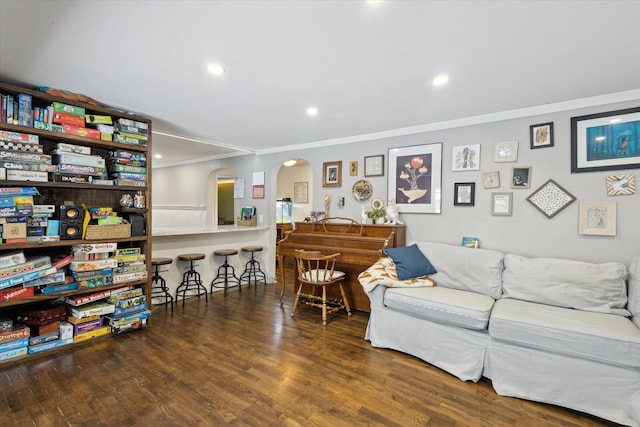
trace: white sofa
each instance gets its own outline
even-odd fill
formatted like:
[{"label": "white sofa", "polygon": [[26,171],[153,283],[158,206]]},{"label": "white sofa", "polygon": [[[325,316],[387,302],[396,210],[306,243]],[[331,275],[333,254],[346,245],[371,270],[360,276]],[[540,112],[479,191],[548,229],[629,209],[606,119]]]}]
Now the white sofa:
[{"label": "white sofa", "polygon": [[597,264],[552,258],[528,258],[486,249],[474,249],[434,242],[417,242],[417,246],[438,272],[429,277],[437,283],[434,287],[382,285],[361,282],[371,302],[371,312],[365,338],[375,347],[390,348],[416,356],[464,380],[478,381],[482,375],[489,378],[498,394],[553,404],[592,414],[625,425],[640,426],[640,257],[631,263],[628,275],[624,263]]}]

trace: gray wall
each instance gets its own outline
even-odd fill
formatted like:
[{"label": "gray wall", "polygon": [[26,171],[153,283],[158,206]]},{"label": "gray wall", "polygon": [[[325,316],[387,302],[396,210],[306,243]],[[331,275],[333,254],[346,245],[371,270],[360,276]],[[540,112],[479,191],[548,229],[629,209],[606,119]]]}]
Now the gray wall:
[{"label": "gray wall", "polygon": [[[325,195],[331,196],[331,215],[359,219],[362,205],[370,209],[370,201],[358,202],[351,196],[351,187],[363,174],[364,156],[385,154],[385,168],[388,168],[388,148],[443,142],[442,179],[442,214],[401,214],[399,218],[407,224],[408,240],[430,240],[459,244],[463,236],[479,237],[481,247],[539,257],[560,257],[597,262],[620,261],[627,263],[640,252],[639,195],[607,196],[606,177],[610,175],[635,174],[636,170],[627,170],[570,174],[570,117],[637,106],[640,102],[626,102],[468,126],[336,146],[292,150],[282,153],[248,156],[168,168],[155,169],[153,175],[153,203],[160,205],[201,205],[206,203],[206,181],[210,171],[222,167],[231,169],[235,176],[245,176],[245,199],[236,200],[236,207],[255,204],[266,226],[274,223],[277,175],[283,161],[292,158],[306,159],[311,165],[313,187],[309,192],[312,197],[307,210],[323,210]],[[579,205],[581,201],[615,201],[617,205],[617,236],[585,236],[578,233]],[[525,199],[549,179],[554,180],[577,198],[576,202],[549,220]],[[481,144],[480,171],[451,172],[452,146]],[[555,147],[530,150],[529,145],[529,125],[554,121]],[[495,191],[513,191],[513,216],[491,216],[491,194]],[[462,207],[452,205],[455,182],[476,182],[475,207]],[[338,188],[322,188],[322,163],[343,160],[342,186]],[[493,163],[493,149],[495,142],[519,141],[518,161],[514,163]],[[512,166],[532,167],[531,189],[511,189],[510,184]],[[251,200],[251,172],[265,171],[266,199]],[[481,172],[500,170],[501,187],[492,189],[482,189]],[[387,170],[385,176],[366,178],[374,185],[374,196],[387,201]],[[360,176],[349,176],[349,161],[358,160]],[[343,196],[347,202],[343,208],[337,207],[337,198]]]}]

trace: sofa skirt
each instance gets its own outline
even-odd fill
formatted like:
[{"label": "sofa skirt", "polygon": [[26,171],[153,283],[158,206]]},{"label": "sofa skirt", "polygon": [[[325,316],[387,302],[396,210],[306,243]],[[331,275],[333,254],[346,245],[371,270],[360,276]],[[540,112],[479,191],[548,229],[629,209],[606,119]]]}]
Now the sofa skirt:
[{"label": "sofa skirt", "polygon": [[377,307],[373,303],[365,336],[371,343],[373,347],[393,349],[412,355],[448,372],[462,380],[477,382],[483,375],[485,357],[489,340],[487,330],[479,331],[447,326],[437,323],[417,318],[383,307]]},{"label": "sofa skirt", "polygon": [[640,426],[640,421],[635,410],[640,390],[640,369],[603,364],[595,361],[523,347],[497,340],[491,340],[488,352],[488,362],[493,387],[498,394],[562,406],[587,413],[625,425]]}]

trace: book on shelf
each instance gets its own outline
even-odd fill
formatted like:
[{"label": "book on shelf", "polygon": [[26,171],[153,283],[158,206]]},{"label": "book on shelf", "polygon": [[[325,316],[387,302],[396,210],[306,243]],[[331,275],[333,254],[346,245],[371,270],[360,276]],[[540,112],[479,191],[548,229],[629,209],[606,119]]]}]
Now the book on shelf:
[{"label": "book on shelf", "polygon": [[476,237],[463,237],[462,239],[462,243],[461,245],[468,248],[479,248],[479,239]]}]

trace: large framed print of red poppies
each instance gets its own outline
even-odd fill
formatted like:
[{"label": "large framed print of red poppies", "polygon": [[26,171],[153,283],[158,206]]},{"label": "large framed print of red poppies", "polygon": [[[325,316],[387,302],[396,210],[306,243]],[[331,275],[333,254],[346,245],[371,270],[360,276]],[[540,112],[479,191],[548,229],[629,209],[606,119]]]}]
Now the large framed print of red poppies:
[{"label": "large framed print of red poppies", "polygon": [[389,205],[395,201],[399,213],[441,213],[441,183],[442,161],[442,143],[429,144],[389,149],[388,200]]}]

